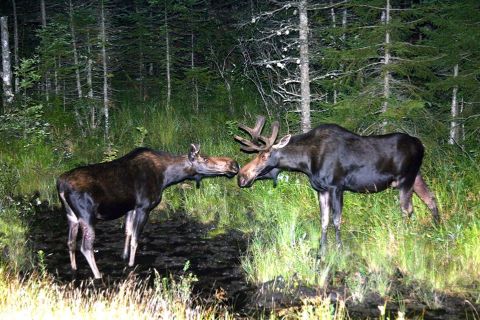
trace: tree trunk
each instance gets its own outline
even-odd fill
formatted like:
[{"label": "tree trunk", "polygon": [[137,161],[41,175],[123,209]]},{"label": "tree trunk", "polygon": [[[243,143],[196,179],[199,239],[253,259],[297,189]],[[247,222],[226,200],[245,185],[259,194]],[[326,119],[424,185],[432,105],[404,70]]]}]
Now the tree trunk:
[{"label": "tree trunk", "polygon": [[306,132],[310,130],[311,126],[310,111],[310,94],[309,71],[308,35],[308,25],[307,4],[307,0],[300,0],[298,5],[300,18],[299,29],[300,55],[300,72],[301,106],[301,128],[302,132]]},{"label": "tree trunk", "polygon": [[[458,85],[455,85],[452,90],[451,112],[450,133],[449,140],[449,144],[453,145],[459,142],[459,127],[457,121],[459,113],[457,94],[458,94]],[[459,69],[459,65],[457,63],[454,67],[454,69],[453,76],[455,80],[458,76]]]},{"label": "tree trunk", "polygon": [[[50,77],[50,76],[48,68],[45,73],[45,77],[44,82],[45,80],[45,97],[48,102],[49,100],[49,94],[51,90]],[[45,29],[47,24],[46,11],[45,4],[45,0],[41,0],[40,3],[42,28]]]},{"label": "tree trunk", "polygon": [[69,0],[69,10],[70,22],[72,41],[73,51],[74,61],[76,80],[77,89],[78,97],[82,99],[83,95],[81,83],[79,65],[77,47],[76,43],[75,30],[73,18],[73,7],[72,2],[73,1]]},{"label": "tree trunk", "polygon": [[[198,85],[196,79],[192,72],[192,82],[193,88],[192,99],[193,109],[197,114],[199,111],[199,104]],[[193,71],[195,67],[194,52],[194,34],[192,30],[191,37],[191,67],[192,71]]]},{"label": "tree trunk", "polygon": [[46,13],[45,0],[41,0],[40,3],[41,15],[42,27],[45,28],[46,26]]},{"label": "tree trunk", "polygon": [[12,89],[12,75],[9,42],[8,25],[8,21],[6,15],[0,18],[1,39],[2,49],[2,70],[3,92],[3,101],[4,111],[9,111],[10,106],[13,101],[14,95]]},{"label": "tree trunk", "polygon": [[87,82],[88,92],[87,94],[88,98],[93,99],[94,96],[93,91],[93,82],[92,69],[93,65],[91,48],[90,35],[88,31],[87,33],[87,51],[88,53],[86,70],[87,74]]},{"label": "tree trunk", "polygon": [[[459,136],[461,140],[462,147],[465,140],[465,124],[463,120],[461,124],[459,127]],[[462,117],[463,117],[464,107],[464,99],[462,96],[459,108],[459,116]]]},{"label": "tree trunk", "polygon": [[332,6],[330,10],[330,12],[332,23],[332,27],[335,28],[336,28],[336,15],[335,10],[333,6],[333,2],[331,1],[330,1],[330,5]]},{"label": "tree trunk", "polygon": [[[81,99],[83,95],[81,83],[79,65],[77,47],[76,42],[74,22],[73,15],[73,7],[72,2],[73,1],[69,0],[69,14],[71,31],[73,51],[74,63],[76,79],[77,90],[78,98]],[[87,136],[86,135],[82,118],[78,111],[78,107],[75,105],[74,110],[75,117],[83,136]]]},{"label": "tree trunk", "polygon": [[227,94],[229,102],[229,114],[233,116],[235,110],[234,109],[232,92],[231,87],[231,85],[226,76],[224,76],[224,80],[227,91]]},{"label": "tree trunk", "polygon": [[86,70],[87,76],[87,81],[88,91],[87,95],[90,100],[90,128],[92,129],[96,129],[97,125],[96,110],[96,106],[94,102],[93,101],[94,96],[93,89],[93,82],[92,69],[93,65],[91,49],[91,45],[89,32],[87,32],[87,51],[88,53]]},{"label": "tree trunk", "polygon": [[[145,57],[144,48],[144,44],[143,37],[141,34],[138,39],[139,51],[139,63],[138,67],[139,73],[139,80],[140,84],[139,97],[141,101],[145,101],[147,96],[146,92],[145,83],[145,68],[144,55]],[[138,16],[139,14],[139,10],[137,4],[135,4],[135,10],[137,14]],[[141,23],[137,22],[137,26]]]},{"label": "tree trunk", "polygon": [[60,58],[58,58],[58,63],[56,57],[54,61],[55,66],[54,75],[54,81],[55,95],[58,96],[59,94],[59,89],[58,74],[58,70],[60,67]]},{"label": "tree trunk", "polygon": [[101,41],[102,64],[103,70],[103,98],[104,116],[104,120],[105,140],[108,141],[109,137],[109,106],[110,102],[109,100],[108,69],[107,65],[106,42],[106,34],[105,17],[104,4],[103,0],[101,2],[101,27],[100,25]]},{"label": "tree trunk", "polygon": [[170,64],[170,49],[169,40],[168,23],[167,6],[165,2],[165,10],[164,14],[165,22],[165,30],[166,52],[166,66],[167,88],[167,100],[166,109],[170,111],[171,91],[171,85]]},{"label": "tree trunk", "polygon": [[[14,37],[13,35],[14,41],[14,69],[17,70],[19,66],[19,49],[18,28],[18,22],[17,17],[16,4],[15,0],[12,0],[13,13],[14,23]],[[14,87],[14,91],[16,95],[19,91],[20,83],[18,76],[15,76],[14,79],[15,86]]]},{"label": "tree trunk", "polygon": [[63,80],[62,92],[63,108],[64,113],[66,110],[66,102],[67,104],[66,97],[66,80]]},{"label": "tree trunk", "polygon": [[385,34],[384,53],[384,63],[385,67],[384,71],[384,75],[383,94],[384,100],[381,111],[383,113],[387,112],[388,106],[388,100],[390,97],[390,86],[391,74],[388,69],[390,62],[391,55],[390,54],[390,32],[389,32],[390,12],[391,7],[390,4],[390,0],[386,0],[386,7],[385,12],[384,21],[386,28]]},{"label": "tree trunk", "polygon": [[141,37],[140,36],[139,43],[139,72],[140,90],[139,95],[140,93],[140,100],[145,101],[147,96],[145,88],[145,72],[144,55],[143,42]]},{"label": "tree trunk", "polygon": [[[336,29],[336,15],[335,10],[333,6],[333,2],[331,1],[330,0],[330,4],[332,7],[330,11],[331,11],[332,28]],[[333,104],[335,105],[337,102],[337,96],[336,83],[334,83],[333,98]],[[342,22],[343,24],[343,19]]]}]

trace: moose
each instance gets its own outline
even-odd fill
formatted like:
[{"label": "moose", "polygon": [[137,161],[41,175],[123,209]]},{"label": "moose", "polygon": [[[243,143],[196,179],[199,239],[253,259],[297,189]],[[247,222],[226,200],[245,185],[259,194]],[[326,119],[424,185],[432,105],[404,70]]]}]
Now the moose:
[{"label": "moose", "polygon": [[225,175],[231,177],[237,174],[239,167],[236,161],[226,157],[210,157],[201,155],[199,145],[192,144],[187,155],[175,155],[146,148],[137,148],[124,156],[112,161],[82,166],[62,174],[57,180],[57,188],[62,204],[65,209],[69,226],[68,245],[72,271],[77,271],[75,254],[77,234],[80,226],[82,233],[81,251],[85,257],[93,273],[95,278],[101,278],[94,256],[93,245],[95,237],[94,225],[99,220],[112,220],[125,216],[125,232],[126,236],[122,259],[129,259],[128,265],[133,267],[139,237],[151,210],[160,203],[164,189],[187,179],[196,181],[198,188],[201,178]]},{"label": "moose", "polygon": [[260,135],[266,119],[262,116],[258,116],[254,128],[239,123],[239,128],[251,135],[251,140],[236,135],[234,139],[242,144],[241,150],[249,153],[258,152],[255,158],[241,168],[238,174],[238,185],[242,188],[251,186],[256,179],[273,179],[276,186],[278,174],[283,170],[302,172],[308,176],[311,185],[318,193],[321,216],[322,233],[320,242],[321,254],[325,253],[327,242],[327,233],[330,211],[332,211],[337,246],[342,247],[340,230],[344,191],[359,193],[377,193],[390,187],[399,188],[401,209],[405,218],[413,214],[412,196],[415,192],[432,212],[435,223],[440,222],[436,201],[421,175],[420,170],[425,149],[419,139],[404,133],[393,133],[382,135],[361,136],[334,124],[323,124],[306,133],[295,135],[286,134],[275,144],[280,126],[278,121],[272,122],[270,138]]}]

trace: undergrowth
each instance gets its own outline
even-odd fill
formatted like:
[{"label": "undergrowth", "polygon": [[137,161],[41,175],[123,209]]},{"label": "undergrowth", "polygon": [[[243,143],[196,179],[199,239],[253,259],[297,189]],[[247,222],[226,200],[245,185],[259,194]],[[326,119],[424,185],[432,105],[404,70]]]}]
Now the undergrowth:
[{"label": "undergrowth", "polygon": [[[415,213],[409,221],[403,222],[396,189],[369,195],[345,193],[342,228],[343,250],[336,250],[333,227],[329,232],[329,247],[327,256],[321,260],[317,258],[321,225],[317,196],[303,175],[292,173],[281,173],[276,189],[270,181],[257,181],[251,189],[239,189],[235,180],[226,178],[204,179],[198,189],[192,181],[171,187],[164,192],[161,209],[154,212],[152,217],[183,211],[202,222],[215,223],[217,233],[230,229],[238,229],[249,235],[248,249],[241,262],[247,280],[257,285],[281,277],[291,285],[326,286],[347,286],[353,300],[362,301],[370,291],[391,299],[397,295],[394,284],[399,278],[403,285],[417,288],[417,298],[432,306],[437,306],[437,292],[474,296],[480,304],[478,284],[480,277],[480,173],[477,158],[426,141],[428,153],[423,165],[423,175],[437,199],[443,224],[436,227],[426,206],[414,196]],[[1,183],[0,222],[0,245],[9,256],[1,261],[19,270],[21,265],[31,265],[27,245],[28,230],[22,216],[25,210],[4,199],[40,193],[40,199],[58,207],[54,179],[62,172],[83,164],[102,161],[107,150],[114,151],[113,156],[120,156],[140,145],[184,155],[191,143],[199,143],[203,154],[233,157],[242,165],[253,156],[240,153],[232,135],[239,134],[236,121],[220,112],[195,114],[179,107],[167,115],[158,102],[118,109],[112,116],[112,133],[109,141],[104,141],[101,134],[82,137],[74,127],[65,123],[70,118],[51,112],[49,133],[41,143],[26,144],[21,138],[0,146]],[[117,293],[99,294],[97,302],[85,298],[77,291],[54,285],[53,280],[35,279],[10,281],[10,275],[2,269],[1,293],[3,308],[15,308],[10,303],[22,305],[16,292],[23,288],[35,302],[44,296],[54,302],[25,309],[32,314],[59,305],[58,317],[66,315],[96,314],[96,308],[109,311],[108,315],[132,315],[139,304],[146,308],[150,301],[162,304],[153,290],[131,298],[124,294],[117,302]],[[308,302],[303,310],[293,312],[299,316],[332,307],[328,301],[315,304]],[[119,287],[121,292],[137,292],[141,285],[130,279]],[[135,299],[131,310],[119,307],[129,299]],[[241,122],[251,117],[247,111],[234,117]],[[199,314],[209,316],[208,311],[193,309]]]}]

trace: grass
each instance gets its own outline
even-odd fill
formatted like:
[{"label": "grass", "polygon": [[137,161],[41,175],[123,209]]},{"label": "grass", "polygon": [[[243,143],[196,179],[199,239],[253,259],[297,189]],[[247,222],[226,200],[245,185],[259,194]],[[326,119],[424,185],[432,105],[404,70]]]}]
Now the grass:
[{"label": "grass", "polygon": [[[476,303],[480,303],[478,284],[480,273],[480,172],[476,160],[461,154],[456,150],[429,144],[422,173],[437,197],[443,224],[435,228],[428,208],[414,197],[415,214],[409,222],[403,222],[398,202],[398,192],[394,190],[372,195],[346,193],[342,227],[343,251],[336,251],[334,244],[334,229],[329,229],[329,254],[322,260],[317,259],[320,234],[320,220],[317,196],[303,175],[291,173],[281,173],[277,187],[273,189],[271,181],[258,181],[251,189],[238,189],[235,179],[219,178],[203,180],[198,190],[192,181],[165,190],[162,203],[168,215],[181,210],[203,222],[216,222],[216,233],[236,228],[249,236],[248,248],[241,262],[248,282],[259,284],[282,277],[291,286],[302,284],[321,287],[346,285],[352,299],[360,302],[371,292],[401,302],[393,282],[401,275],[401,284],[415,288],[416,298],[432,306],[438,306],[438,292],[474,297]],[[73,126],[65,126],[57,114],[47,143],[23,145],[21,140],[0,146],[1,195],[30,195],[39,191],[41,199],[58,206],[54,180],[60,173],[81,164],[101,161],[109,147],[118,157],[140,144],[178,154],[186,153],[190,143],[200,143],[202,152],[211,155],[223,155],[235,158],[243,165],[251,156],[240,153],[231,135],[236,134],[236,123],[221,112],[199,115],[193,114],[179,106],[173,108],[174,112],[167,115],[158,104],[152,103],[120,108],[113,113],[111,142],[95,136],[80,137]],[[54,279],[33,277],[21,280],[3,269],[0,273],[1,298],[0,315],[8,313],[30,316],[45,314],[54,317],[92,317],[101,315],[126,317],[140,311],[148,319],[151,305],[173,304],[164,310],[182,305],[180,313],[191,307],[192,317],[232,317],[224,310],[209,310],[186,300],[165,300],[161,293],[147,290],[141,282],[129,278],[114,291],[91,292],[88,286],[75,289],[55,284]],[[31,265],[27,244],[29,209],[0,202],[0,246],[9,250],[9,259],[2,258],[4,265],[13,265],[15,271]],[[301,309],[287,310],[288,316],[303,318],[343,319],[347,317],[346,308],[321,299],[317,301],[306,301]],[[37,303],[30,307],[22,299],[22,294]]]},{"label": "grass", "polygon": [[[406,286],[413,283],[434,296],[434,292],[442,292],[462,294],[469,293],[473,281],[478,278],[480,246],[478,195],[466,190],[478,190],[478,182],[470,177],[478,172],[467,169],[475,164],[466,162],[456,164],[460,172],[468,172],[469,178],[450,179],[450,183],[442,185],[435,180],[430,183],[438,198],[444,224],[439,227],[433,226],[430,211],[416,198],[414,202],[415,216],[407,223],[403,223],[398,205],[397,192],[393,190],[373,195],[348,194],[345,198],[344,217],[342,227],[344,250],[334,258],[318,265],[314,263],[318,240],[319,218],[314,197],[306,196],[309,191],[301,191],[302,186],[290,182],[285,190],[275,190],[273,196],[269,191],[258,188],[254,192],[264,193],[264,201],[260,201],[261,195],[252,196],[250,201],[254,202],[264,217],[268,217],[275,226],[265,232],[262,225],[254,235],[244,266],[251,280],[260,284],[281,274],[285,279],[294,274],[307,283],[324,286],[323,277],[314,277],[329,268],[331,274],[340,271],[348,274],[346,281],[357,296],[362,296],[361,290],[377,292],[383,296],[390,296],[391,280],[398,271],[402,274]],[[447,175],[448,165],[438,161],[436,176]],[[330,243],[334,243],[332,227],[329,233]],[[335,250],[331,244],[330,251]]]},{"label": "grass", "polygon": [[105,288],[96,286],[92,283],[84,282],[76,286],[72,284],[59,284],[49,276],[32,275],[22,278],[10,274],[4,270],[0,270],[0,318],[11,319],[97,319],[101,318],[126,319],[233,319],[232,315],[226,310],[216,307],[202,307],[197,304],[191,293],[191,286],[195,279],[191,274],[186,274],[179,279],[163,278],[156,274],[153,286],[149,285],[148,279],[141,280],[132,276],[113,286]]},{"label": "grass", "polygon": [[[58,284],[51,276],[35,274],[20,278],[0,268],[0,318],[5,319],[101,319],[107,318],[116,319],[136,319],[147,320],[151,319],[206,320],[222,319],[224,320],[237,319],[237,316],[218,304],[204,304],[197,300],[191,292],[192,283],[197,279],[188,273],[178,279],[166,278],[156,274],[152,286],[147,279],[138,279],[132,276],[110,287],[99,286],[87,281],[77,284]],[[330,299],[305,299],[302,306],[283,311],[279,314],[265,315],[260,318],[277,319],[326,319],[337,320],[348,319],[344,303],[333,304]]]},{"label": "grass", "polygon": [[28,250],[27,244],[28,234],[28,229],[25,222],[18,214],[19,209],[18,205],[13,205],[2,209],[0,209],[0,244],[1,256],[0,261],[8,264],[11,269],[17,272],[29,267],[31,267],[31,256]]}]

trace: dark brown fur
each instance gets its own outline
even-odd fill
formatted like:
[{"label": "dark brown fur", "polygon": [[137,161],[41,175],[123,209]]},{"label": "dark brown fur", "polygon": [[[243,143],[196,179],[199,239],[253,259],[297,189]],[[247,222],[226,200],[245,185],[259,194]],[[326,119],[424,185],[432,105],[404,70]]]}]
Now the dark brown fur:
[{"label": "dark brown fur", "polygon": [[145,148],[139,148],[120,158],[109,162],[94,164],[73,169],[61,175],[57,181],[57,189],[63,205],[67,213],[69,228],[68,244],[72,269],[77,270],[75,255],[76,242],[79,226],[83,232],[81,250],[88,262],[96,278],[101,277],[95,262],[93,251],[93,245],[95,237],[94,227],[95,221],[116,219],[126,215],[126,237],[123,255],[124,259],[129,258],[129,266],[133,265],[139,236],[147,220],[150,211],[160,203],[163,190],[169,186],[187,179],[199,181],[204,177],[224,175],[233,176],[238,172],[238,165],[234,160],[224,157],[206,157],[199,154],[199,148],[193,144],[188,155],[178,156]]}]

